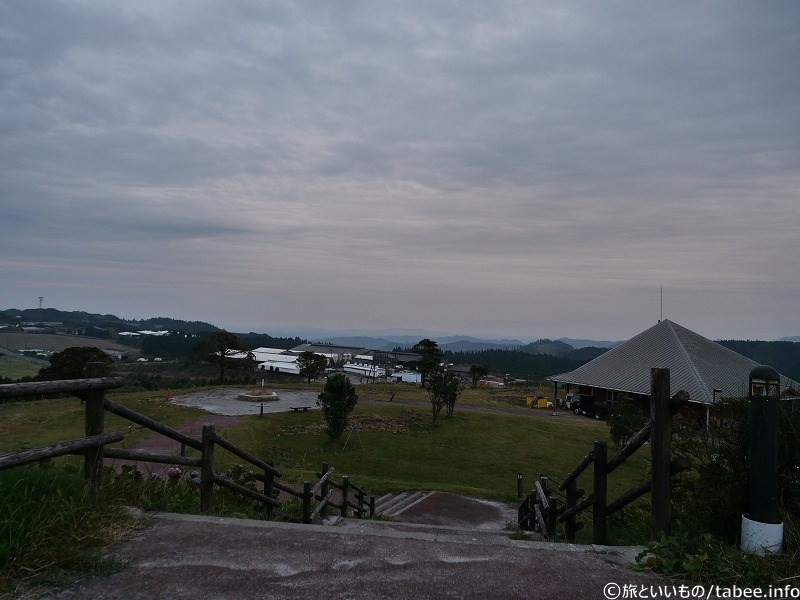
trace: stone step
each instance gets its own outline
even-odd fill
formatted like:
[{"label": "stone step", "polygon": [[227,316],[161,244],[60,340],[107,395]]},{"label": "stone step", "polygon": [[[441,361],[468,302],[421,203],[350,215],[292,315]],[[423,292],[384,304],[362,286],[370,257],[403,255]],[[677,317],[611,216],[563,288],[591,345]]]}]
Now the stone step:
[{"label": "stone step", "polygon": [[387,498],[382,496],[382,502],[376,504],[375,512],[378,514],[386,514],[386,512],[409,496],[409,493],[403,493],[389,494]]},{"label": "stone step", "polygon": [[412,506],[430,494],[429,492],[408,492],[388,494],[376,500],[376,506],[375,510],[376,514],[382,514],[386,516],[395,516]]}]

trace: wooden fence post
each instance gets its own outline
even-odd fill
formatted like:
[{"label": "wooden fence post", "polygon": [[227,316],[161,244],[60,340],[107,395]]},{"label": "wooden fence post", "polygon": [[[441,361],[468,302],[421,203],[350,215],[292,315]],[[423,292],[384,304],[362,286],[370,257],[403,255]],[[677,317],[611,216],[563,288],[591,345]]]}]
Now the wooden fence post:
[{"label": "wooden fence post", "polygon": [[603,441],[595,441],[593,453],[594,455],[594,470],[593,493],[594,497],[593,506],[593,544],[605,545],[607,540],[606,523],[607,487],[607,443]]},{"label": "wooden fence post", "polygon": [[670,536],[671,524],[670,446],[671,440],[670,379],[670,369],[654,368],[651,371],[651,411],[653,422],[653,429],[651,441],[651,468],[652,472],[651,501],[651,540],[657,540],[660,534]]},{"label": "wooden fence post", "polygon": [[201,472],[201,483],[200,487],[201,497],[201,512],[207,514],[213,512],[214,496],[214,458],[215,450],[214,443],[215,429],[213,424],[205,424],[202,429]]},{"label": "wooden fence post", "polygon": [[[576,505],[578,497],[577,490],[577,483],[575,479],[569,482],[566,488],[566,511]],[[577,530],[576,527],[575,515],[570,515],[565,521],[565,531],[567,542],[574,542]]]},{"label": "wooden fence post", "polygon": [[[105,411],[104,406],[105,390],[91,390],[83,393],[83,400],[85,400],[85,433],[86,437],[103,434],[104,430],[104,423]],[[86,449],[84,455],[84,476],[93,486],[98,487],[102,485],[103,475],[103,457],[104,453],[102,444],[95,447]],[[86,364],[84,373],[87,378],[96,378],[108,376],[108,369],[106,364],[101,362],[91,362]]]},{"label": "wooden fence post", "polygon": [[[264,495],[269,498],[273,498],[274,490],[274,474],[269,470],[264,469]],[[267,503],[265,507],[267,516],[272,518],[272,512],[273,508],[271,504]],[[270,467],[274,467],[274,463],[271,461],[266,462]]]},{"label": "wooden fence post", "polygon": [[341,508],[341,517],[347,517],[348,509],[348,502],[349,480],[349,476],[343,476],[342,486],[341,491],[342,495]]},{"label": "wooden fence post", "polygon": [[311,508],[312,486],[309,481],[305,481],[303,485],[303,499],[302,497],[303,508],[302,523],[311,523]]},{"label": "wooden fence post", "polygon": [[357,510],[358,514],[358,518],[364,518],[364,508],[365,502],[364,493],[359,489],[356,494],[357,498],[358,509]]},{"label": "wooden fence post", "polygon": [[374,496],[370,496],[369,505],[369,514],[370,518],[375,516],[375,498]]}]

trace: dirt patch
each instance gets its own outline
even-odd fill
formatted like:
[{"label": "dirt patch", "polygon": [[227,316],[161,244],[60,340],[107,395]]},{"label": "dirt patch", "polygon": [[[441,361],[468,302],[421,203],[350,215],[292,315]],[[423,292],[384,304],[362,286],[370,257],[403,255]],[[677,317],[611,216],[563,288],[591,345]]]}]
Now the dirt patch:
[{"label": "dirt patch", "polygon": [[[428,421],[429,417],[426,412],[415,410],[402,410],[400,416],[391,417],[386,415],[366,413],[352,416],[349,420],[350,426],[354,426],[361,431],[383,431],[393,433],[403,433]],[[320,422],[306,425],[284,426],[280,428],[280,434],[302,434],[317,433],[325,430],[325,424]]]}]

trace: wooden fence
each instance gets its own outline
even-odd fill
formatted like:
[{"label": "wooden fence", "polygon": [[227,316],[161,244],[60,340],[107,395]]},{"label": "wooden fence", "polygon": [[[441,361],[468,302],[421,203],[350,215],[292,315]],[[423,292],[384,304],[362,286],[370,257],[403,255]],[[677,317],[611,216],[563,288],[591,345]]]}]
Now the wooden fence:
[{"label": "wooden fence", "polygon": [[[591,508],[591,519],[593,527],[593,544],[605,544],[607,540],[607,518],[651,490],[651,536],[654,540],[660,533],[669,534],[671,518],[671,476],[689,468],[689,462],[684,456],[670,460],[671,417],[686,401],[686,395],[680,392],[670,399],[669,369],[653,368],[651,372],[651,419],[634,437],[631,441],[609,460],[606,441],[595,441],[593,448],[555,488],[551,483],[552,479],[542,475],[520,505],[518,511],[518,526],[524,529],[538,531],[548,539],[556,536],[558,524],[562,524],[566,541],[574,542],[576,534],[585,524],[577,521],[577,516]],[[609,504],[607,498],[608,476],[631,456],[648,440],[651,440],[651,476]],[[593,492],[586,497],[584,490],[577,487],[577,480],[589,466],[593,467]],[[523,495],[521,473],[518,477],[519,496]]]},{"label": "wooden fence", "polygon": [[[105,363],[90,363],[86,368],[87,379],[11,384],[0,385],[0,399],[62,393],[79,397],[85,405],[85,437],[0,456],[0,470],[11,468],[69,454],[84,455],[84,476],[94,486],[102,486],[104,458],[187,466],[200,468],[200,509],[204,514],[213,512],[215,486],[225,488],[263,504],[266,513],[271,516],[273,509],[283,505],[275,496],[282,492],[302,500],[302,522],[309,523],[325,516],[328,507],[337,508],[343,517],[353,514],[359,517],[374,516],[375,498],[345,476],[339,484],[333,480],[334,469],[324,465],[316,484],[306,481],[300,490],[279,480],[283,475],[271,462],[262,460],[237,446],[217,433],[213,425],[203,425],[201,440],[193,438],[105,398],[106,390],[121,387],[124,379],[117,377],[107,377]],[[106,411],[181,443],[181,455],[175,455],[112,447],[108,446],[124,439],[122,431],[104,433]],[[263,492],[252,489],[214,473],[216,447],[224,449],[256,468],[255,479],[263,483]],[[200,452],[200,457],[186,457],[184,450],[186,446]],[[340,502],[334,503],[334,490],[340,490]]]}]

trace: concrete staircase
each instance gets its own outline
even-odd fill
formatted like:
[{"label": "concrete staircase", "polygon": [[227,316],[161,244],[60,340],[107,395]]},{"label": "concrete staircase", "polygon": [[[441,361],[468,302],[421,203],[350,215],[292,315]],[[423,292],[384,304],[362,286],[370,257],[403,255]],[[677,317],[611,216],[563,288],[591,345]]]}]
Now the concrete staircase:
[{"label": "concrete staircase", "polygon": [[404,511],[431,494],[431,492],[406,492],[402,493],[390,493],[376,499],[375,508],[376,515],[383,515],[389,517],[395,517],[399,515]]}]

